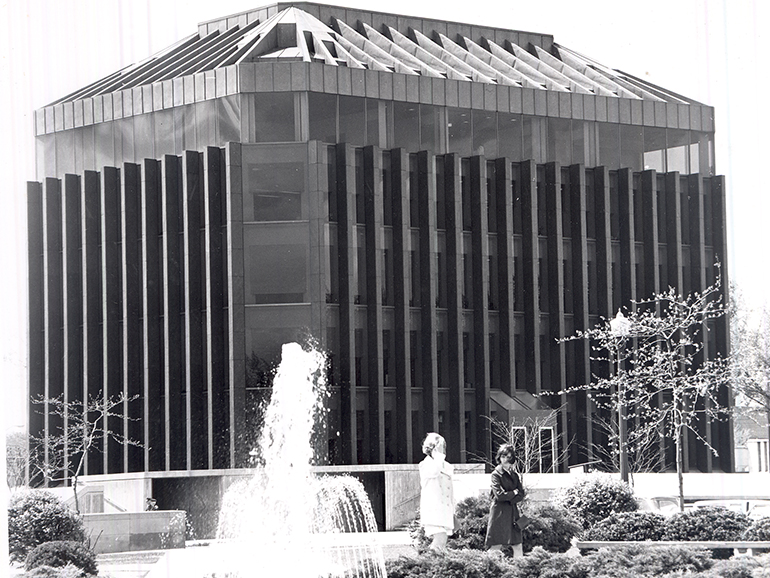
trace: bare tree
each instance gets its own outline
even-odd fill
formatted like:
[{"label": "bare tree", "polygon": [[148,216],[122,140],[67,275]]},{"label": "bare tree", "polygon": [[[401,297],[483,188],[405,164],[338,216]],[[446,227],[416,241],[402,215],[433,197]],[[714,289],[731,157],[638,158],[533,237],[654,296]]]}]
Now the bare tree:
[{"label": "bare tree", "polygon": [[30,458],[29,443],[28,436],[22,432],[12,432],[6,435],[6,471],[8,488],[15,488],[25,486],[27,482],[27,470]]},{"label": "bare tree", "polygon": [[578,387],[603,395],[618,418],[618,432],[622,431],[625,419],[634,424],[634,435],[652,441],[664,436],[674,441],[676,452],[676,468],[678,476],[680,508],[684,508],[683,467],[683,451],[685,435],[689,432],[716,456],[717,452],[702,431],[698,423],[725,418],[729,409],[720,403],[720,394],[729,382],[730,370],[728,360],[715,356],[708,358],[704,354],[705,335],[713,321],[726,313],[721,290],[721,279],[719,274],[715,283],[701,292],[683,297],[671,288],[646,300],[632,302],[632,309],[625,318],[624,332],[620,333],[606,323],[584,332],[580,332],[568,339],[587,339],[591,341],[595,360],[605,362],[617,369],[605,377],[594,376],[592,383]]},{"label": "bare tree", "polygon": [[768,438],[770,436],[770,312],[766,309],[751,311],[743,302],[738,291],[733,288],[731,292],[731,305],[730,309],[732,356],[732,379],[736,394],[736,407],[753,418],[758,413],[765,417],[768,430]]},{"label": "bare tree", "polygon": [[[514,446],[516,457],[514,467],[519,474],[557,472],[559,465],[568,459],[571,442],[560,449],[557,437],[557,417],[560,410],[554,409],[545,415],[533,415],[525,417],[514,417],[508,422],[504,422],[497,419],[487,417],[490,423],[490,430],[494,441],[498,444],[508,443]],[[494,467],[493,460],[481,458]]]},{"label": "bare tree", "polygon": [[53,398],[37,397],[32,400],[33,404],[42,405],[49,416],[55,416],[62,425],[38,436],[31,436],[30,478],[38,475],[48,482],[65,482],[71,478],[76,510],[80,514],[78,496],[78,480],[83,471],[86,456],[94,451],[98,451],[111,439],[120,444],[143,447],[141,442],[129,438],[121,432],[110,429],[107,422],[113,419],[137,421],[125,415],[127,404],[140,396],[128,396],[123,393],[109,398],[100,393],[91,397],[85,402],[78,400],[65,400],[63,395]]},{"label": "bare tree", "polygon": [[[654,472],[660,471],[660,436],[653,436],[633,428],[628,432],[627,441],[628,469],[630,474]],[[592,415],[591,421],[595,431],[607,438],[607,444],[594,443],[591,449],[594,456],[603,463],[608,464],[616,470],[620,471],[620,454],[619,447],[620,439],[617,421],[605,418],[597,412]]]}]

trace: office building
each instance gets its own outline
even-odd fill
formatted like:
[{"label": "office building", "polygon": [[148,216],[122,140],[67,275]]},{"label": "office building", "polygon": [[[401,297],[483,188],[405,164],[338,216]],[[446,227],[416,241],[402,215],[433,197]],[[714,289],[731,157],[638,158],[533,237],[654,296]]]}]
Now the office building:
[{"label": "office building", "polygon": [[[320,464],[416,463],[424,433],[437,430],[447,436],[449,460],[460,463],[492,455],[489,419],[547,415],[539,436],[559,449],[540,457],[542,471],[593,461],[607,434],[596,427],[598,410],[583,393],[536,397],[587,382],[596,368],[586,343],[556,341],[613,316],[618,309],[672,285],[687,294],[713,283],[716,260],[726,263],[725,179],[714,174],[714,109],[625,73],[607,68],[541,34],[299,2],[281,3],[208,22],[176,44],[36,111],[37,181],[28,185],[30,320],[29,393],[78,399],[95,394],[139,396],[111,426],[144,443],[142,448],[108,443],[87,459],[85,474],[232,469],[247,464],[258,402],[266,396],[264,375],[285,342],[310,338],[328,352],[329,412],[318,446]],[[719,450],[718,458],[690,439],[685,466],[692,471],[733,471],[730,423],[704,424],[702,432]],[[728,353],[727,322],[717,320],[708,335],[707,356]],[[55,427],[55,417],[30,411],[32,433]],[[672,448],[661,446],[661,456],[673,464]]]}]

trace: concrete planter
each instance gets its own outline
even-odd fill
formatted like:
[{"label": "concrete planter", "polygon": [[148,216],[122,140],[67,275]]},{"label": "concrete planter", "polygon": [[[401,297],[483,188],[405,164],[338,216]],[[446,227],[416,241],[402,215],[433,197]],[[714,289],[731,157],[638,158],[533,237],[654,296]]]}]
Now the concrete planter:
[{"label": "concrete planter", "polygon": [[185,548],[185,512],[180,510],[160,510],[139,512],[84,514],[83,520],[92,545],[97,553],[106,553],[162,549]]}]

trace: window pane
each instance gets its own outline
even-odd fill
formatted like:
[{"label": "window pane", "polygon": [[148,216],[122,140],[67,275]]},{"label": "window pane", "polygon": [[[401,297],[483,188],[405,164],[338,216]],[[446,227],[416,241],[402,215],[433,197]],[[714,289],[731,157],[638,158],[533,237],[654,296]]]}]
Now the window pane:
[{"label": "window pane", "polygon": [[305,188],[305,146],[290,145],[265,148],[244,148],[244,219],[258,221],[280,221],[299,220],[303,218],[302,195]]},{"label": "window pane", "polygon": [[427,105],[420,105],[420,149],[434,152],[438,152],[441,148],[442,138],[440,133],[440,129],[443,124],[439,118],[441,112],[441,108]]},{"label": "window pane", "polygon": [[498,113],[498,132],[499,156],[507,157],[513,161],[518,161],[522,159],[522,145],[521,141],[522,135],[522,126],[521,115],[506,113]]},{"label": "window pane", "polygon": [[251,291],[250,302],[256,304],[281,303],[292,303],[303,302],[306,288],[307,249],[306,245],[261,245],[257,247],[251,247],[249,251]]},{"label": "window pane", "polygon": [[469,156],[471,153],[471,138],[472,134],[471,129],[471,115],[469,110],[463,109],[447,108],[447,124],[448,128],[449,152],[457,153],[463,156]]},{"label": "window pane", "polygon": [[666,152],[667,162],[667,171],[678,171],[687,175],[690,171],[689,154],[689,131],[673,129],[668,129],[667,134],[667,148]]},{"label": "window pane", "polygon": [[523,160],[532,160],[538,163],[545,162],[546,158],[545,152],[546,134],[545,119],[531,116],[523,116]]},{"label": "window pane", "polygon": [[415,103],[410,103],[394,102],[394,135],[395,139],[394,146],[398,148],[403,148],[410,152],[416,152],[419,148],[419,106]]},{"label": "window pane", "polygon": [[643,151],[642,128],[637,126],[627,125],[620,125],[620,137],[621,167],[628,168],[637,171],[642,170],[642,157]]},{"label": "window pane", "polygon": [[[97,166],[97,170],[101,171],[104,166],[113,166],[114,162],[114,150],[113,129],[112,122],[99,123],[94,125],[95,133],[95,145]],[[51,158],[55,160],[55,154],[52,150]]]},{"label": "window pane", "polygon": [[365,99],[356,97],[343,96],[339,96],[339,142],[345,142],[362,147],[365,143]]},{"label": "window pane", "polygon": [[[216,125],[217,117],[216,102],[212,100],[195,103],[198,145],[201,147],[215,145],[217,137]],[[156,133],[158,120],[156,116]]]},{"label": "window pane", "polygon": [[337,99],[336,95],[310,92],[308,96],[309,108],[309,134],[311,140],[318,140],[329,143],[336,143],[336,123]]},{"label": "window pane", "polygon": [[570,120],[566,119],[548,118],[548,160],[556,161],[564,165],[568,165],[572,163],[571,156],[571,137]]},{"label": "window pane", "polygon": [[[135,156],[137,159],[156,158],[155,154],[154,141],[153,114],[142,114],[133,117],[134,125],[134,130]],[[99,153],[98,148],[99,143],[98,139],[96,145],[97,165],[98,167],[98,157]]]},{"label": "window pane", "polygon": [[256,93],[254,101],[255,105],[254,118],[256,142],[290,142],[295,140],[294,93]]},{"label": "window pane", "polygon": [[497,140],[496,113],[489,111],[474,110],[472,113],[473,125],[473,153],[477,155],[482,155],[488,158],[495,158],[497,155]]},{"label": "window pane", "polygon": [[666,129],[662,128],[649,127],[645,127],[644,132],[644,170],[653,169],[663,173],[666,169],[664,152],[666,148]]},{"label": "window pane", "polygon": [[599,157],[597,160],[597,165],[607,167],[610,169],[616,169],[621,166],[620,157],[621,153],[620,144],[620,134],[619,125],[608,123],[597,123],[598,127],[599,149]]},{"label": "window pane", "polygon": [[218,142],[220,147],[229,142],[240,142],[240,103],[238,95],[232,95],[223,98],[217,99],[218,107],[218,123],[219,135]]},{"label": "window pane", "polygon": [[378,146],[385,148],[385,142],[380,142],[380,134],[385,132],[380,130],[380,102],[372,99],[366,99],[366,121],[367,127],[366,144]]}]

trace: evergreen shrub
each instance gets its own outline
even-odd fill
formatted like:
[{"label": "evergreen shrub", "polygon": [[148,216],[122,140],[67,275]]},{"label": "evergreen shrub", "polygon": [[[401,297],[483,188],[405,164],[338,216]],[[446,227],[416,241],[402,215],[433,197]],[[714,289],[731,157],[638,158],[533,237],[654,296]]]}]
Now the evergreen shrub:
[{"label": "evergreen shrub", "polygon": [[22,576],[24,578],[61,578],[61,569],[50,566],[44,566],[35,567],[34,569],[24,573]]},{"label": "evergreen shrub", "polygon": [[63,567],[54,567],[45,565],[37,567],[21,575],[21,578],[82,578],[86,576],[81,569],[71,564],[69,564]]},{"label": "evergreen shrub", "polygon": [[483,550],[485,540],[490,507],[490,498],[486,495],[475,497],[469,497],[459,502],[456,506],[455,513],[458,524],[458,529],[448,542],[449,546],[456,549],[468,549]]},{"label": "evergreen shrub", "polygon": [[586,540],[605,541],[632,541],[661,540],[664,533],[666,520],[664,516],[653,512],[635,511],[637,512],[624,512],[614,513],[592,526],[583,533],[582,538]]},{"label": "evergreen shrub", "polygon": [[741,539],[745,540],[764,541],[770,541],[770,517],[764,517],[751,522],[744,532]]},{"label": "evergreen shrub", "polygon": [[582,529],[580,522],[568,511],[561,507],[550,504],[540,504],[525,507],[523,513],[532,520],[523,530],[523,544],[524,552],[528,553],[537,547],[541,547],[550,552],[565,552],[570,549],[572,538],[578,534]]},{"label": "evergreen shrub", "polygon": [[62,568],[70,564],[80,569],[87,575],[98,575],[98,570],[95,553],[82,542],[66,541],[52,541],[38,545],[28,555],[25,562],[25,567],[27,571],[43,566]]},{"label": "evergreen shrub", "polygon": [[[722,540],[729,541],[740,540],[743,534],[750,524],[749,518],[744,514],[720,507],[703,507],[677,513],[666,520],[663,540],[694,541],[711,541]],[[713,549],[714,558],[729,558],[734,551],[730,548]]]},{"label": "evergreen shrub", "polygon": [[506,558],[495,552],[487,552],[465,549],[463,550],[450,550],[444,555],[426,554],[415,557],[404,556],[386,561],[387,578],[506,578],[510,576],[511,567]]},{"label": "evergreen shrub", "polygon": [[585,530],[613,513],[638,511],[638,503],[629,484],[601,474],[593,474],[579,480],[571,486],[562,490],[557,497],[557,504],[578,516]]},{"label": "evergreen shrub", "polygon": [[83,542],[86,538],[85,530],[81,518],[67,508],[59,498],[46,490],[29,490],[13,494],[9,502],[8,517],[9,556],[12,562],[22,562],[31,550],[42,543],[60,540]]}]

